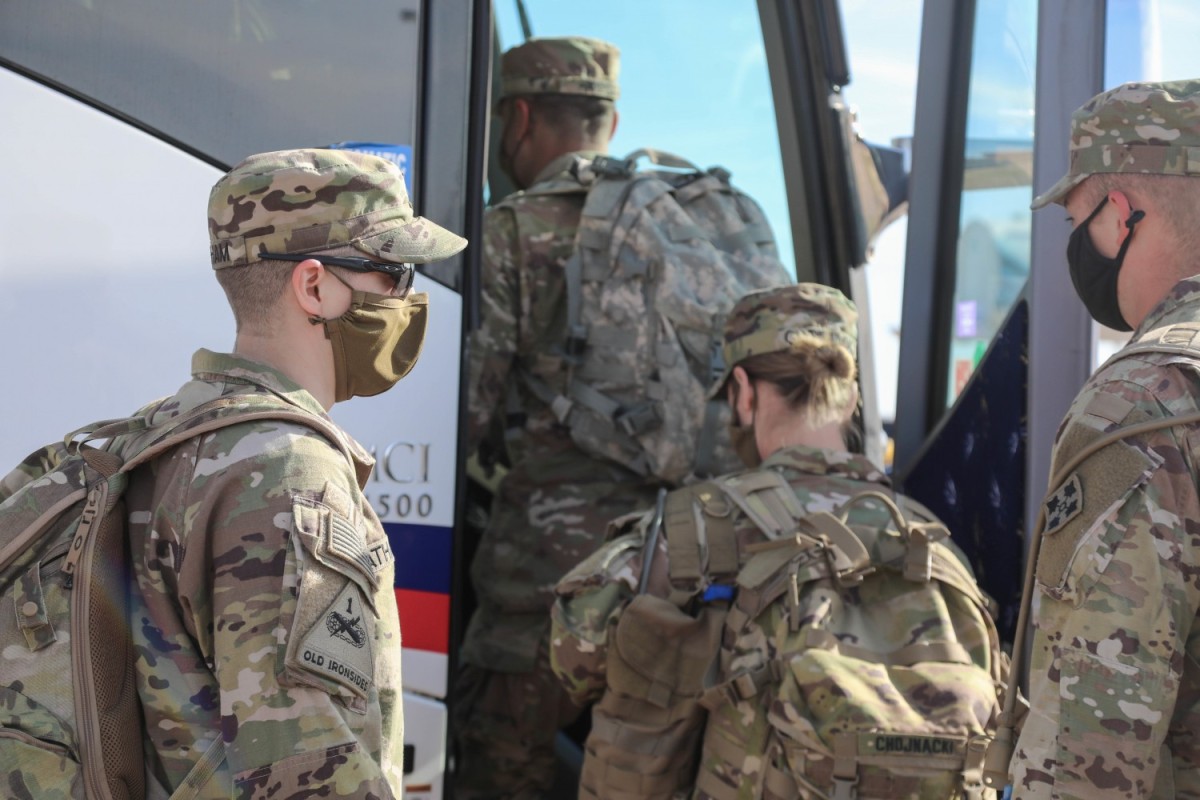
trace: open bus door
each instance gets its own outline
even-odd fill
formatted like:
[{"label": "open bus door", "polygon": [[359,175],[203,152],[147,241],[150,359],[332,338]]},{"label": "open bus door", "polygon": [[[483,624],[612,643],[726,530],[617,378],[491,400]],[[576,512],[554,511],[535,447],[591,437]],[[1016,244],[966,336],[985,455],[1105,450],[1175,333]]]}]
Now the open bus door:
[{"label": "open bus door", "polygon": [[914,133],[895,436],[895,471],[900,487],[941,516],[972,563],[983,587],[998,602],[1001,637],[1011,642],[1019,606],[1026,536],[1048,480],[1050,445],[1061,417],[1092,367],[1091,320],[1074,295],[1063,259],[1069,229],[1051,214],[1029,211],[1035,187],[1047,187],[1066,171],[1069,112],[1101,89],[1105,28],[1103,3],[1039,3],[1034,0],[926,0],[924,5]]}]

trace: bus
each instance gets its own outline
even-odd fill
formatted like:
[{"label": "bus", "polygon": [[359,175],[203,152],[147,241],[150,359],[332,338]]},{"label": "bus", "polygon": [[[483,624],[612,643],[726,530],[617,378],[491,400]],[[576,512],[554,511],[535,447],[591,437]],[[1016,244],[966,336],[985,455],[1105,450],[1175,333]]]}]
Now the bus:
[{"label": "bus", "polygon": [[[623,49],[621,121],[612,149],[618,155],[646,145],[677,152],[704,166],[720,164],[764,207],[797,278],[839,286],[860,305],[864,447],[904,489],[945,518],[998,606],[1005,637],[1014,631],[1025,538],[1046,483],[1053,431],[1085,376],[1121,339],[1096,327],[1073,295],[1063,256],[1069,229],[1052,211],[1029,212],[1029,200],[1065,171],[1069,112],[1095,93],[1124,80],[1186,77],[1200,71],[1189,44],[1200,31],[1200,13],[1186,0],[629,0],[232,0],[221,2],[126,0],[10,0],[0,5],[0,146],[8,153],[0,188],[0,335],[5,343],[5,391],[0,392],[0,466],[94,419],[121,416],[185,382],[189,353],[202,346],[224,350],[232,341],[232,319],[208,265],[203,215],[209,188],[224,171],[250,153],[295,147],[341,146],[379,153],[404,165],[418,213],[479,243],[484,208],[511,190],[496,168],[492,107],[499,53],[531,35],[589,35],[613,41]],[[411,375],[388,394],[337,406],[332,415],[377,458],[367,493],[385,525],[397,560],[396,594],[404,635],[407,796],[432,800],[453,792],[447,706],[470,597],[467,574],[476,510],[460,437],[466,341],[478,318],[479,247],[420,270],[417,288],[431,294],[431,322],[424,355]]]}]

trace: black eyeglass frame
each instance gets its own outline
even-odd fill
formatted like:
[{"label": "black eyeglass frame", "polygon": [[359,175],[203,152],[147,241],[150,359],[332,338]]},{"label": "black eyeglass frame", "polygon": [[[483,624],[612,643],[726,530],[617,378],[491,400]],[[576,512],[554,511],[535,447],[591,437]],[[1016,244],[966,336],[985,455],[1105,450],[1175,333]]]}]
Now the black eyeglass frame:
[{"label": "black eyeglass frame", "polygon": [[381,262],[365,258],[341,257],[327,256],[321,253],[285,254],[260,251],[258,257],[265,259],[301,262],[310,259],[316,260],[327,266],[337,266],[359,272],[382,272],[395,280],[395,291],[399,297],[406,297],[412,289],[415,275],[415,265],[405,263]]}]

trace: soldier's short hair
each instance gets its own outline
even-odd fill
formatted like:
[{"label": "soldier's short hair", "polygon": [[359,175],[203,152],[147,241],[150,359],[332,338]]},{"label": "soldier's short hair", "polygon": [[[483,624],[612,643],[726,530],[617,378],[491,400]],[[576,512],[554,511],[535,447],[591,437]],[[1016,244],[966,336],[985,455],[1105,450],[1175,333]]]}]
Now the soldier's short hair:
[{"label": "soldier's short hair", "polygon": [[568,135],[577,134],[590,141],[606,138],[611,126],[615,106],[611,100],[581,95],[569,95],[541,94],[527,96],[533,114],[560,133]]},{"label": "soldier's short hair", "polygon": [[[1146,204],[1150,204],[1152,213],[1160,214],[1174,238],[1177,250],[1189,253],[1200,252],[1200,222],[1197,218],[1196,209],[1200,208],[1200,180],[1174,175],[1127,173],[1102,173],[1091,176],[1078,188],[1084,195],[1090,208],[1098,204],[1103,197],[1113,190],[1127,193],[1135,209],[1146,210]],[[1180,278],[1191,277],[1195,268],[1186,260],[1180,260]]]},{"label": "soldier's short hair", "polygon": [[[274,309],[288,288],[293,271],[298,266],[297,262],[261,258],[252,264],[218,270],[216,275],[231,307],[238,332],[267,333],[273,321]],[[311,254],[313,258],[320,259],[321,255],[350,257],[362,257],[363,253],[350,246],[342,246]],[[328,266],[325,268],[345,275],[336,267]]]}]

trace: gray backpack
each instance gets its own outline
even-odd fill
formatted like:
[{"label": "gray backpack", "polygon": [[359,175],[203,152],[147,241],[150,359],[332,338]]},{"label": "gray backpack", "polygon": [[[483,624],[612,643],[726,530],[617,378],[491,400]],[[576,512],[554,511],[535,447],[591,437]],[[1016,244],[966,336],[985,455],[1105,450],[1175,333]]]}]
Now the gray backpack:
[{"label": "gray backpack", "polygon": [[[530,390],[549,406],[583,451],[617,463],[643,476],[674,485],[694,475],[717,475],[738,466],[721,433],[728,419],[726,404],[707,400],[708,389],[721,370],[721,336],[725,315],[744,293],[793,283],[789,270],[780,262],[770,226],[757,203],[730,184],[730,173],[717,166],[704,171],[682,158],[653,150],[637,150],[624,159],[579,157],[572,168],[579,185],[555,185],[528,194],[587,193],[573,253],[566,266],[568,332],[553,369],[521,373]],[[638,172],[635,166],[642,157],[663,169]]]},{"label": "gray backpack", "polygon": [[[280,418],[316,429],[338,447],[344,440],[334,425],[265,396],[241,394],[212,401],[152,428],[147,415],[93,423],[32,454],[0,481],[0,767],[5,797],[105,800],[135,800],[144,797],[143,726],[134,675],[134,650],[128,622],[128,594],[132,579],[123,495],[133,469],[191,438],[237,423]],[[192,798],[224,758],[223,739],[219,736],[201,758],[171,800]],[[122,457],[87,442],[123,437]]]}]

